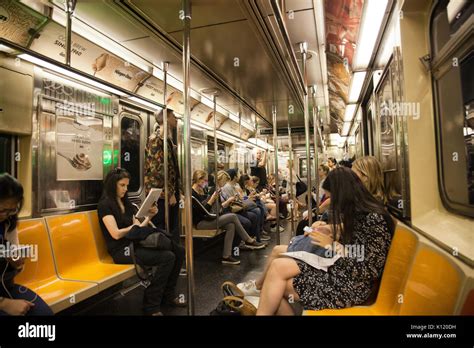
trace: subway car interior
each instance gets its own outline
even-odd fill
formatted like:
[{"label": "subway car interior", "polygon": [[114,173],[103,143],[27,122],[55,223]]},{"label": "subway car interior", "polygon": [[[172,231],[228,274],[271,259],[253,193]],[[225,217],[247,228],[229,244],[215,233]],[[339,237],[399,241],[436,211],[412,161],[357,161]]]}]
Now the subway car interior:
[{"label": "subway car interior", "polygon": [[0,313],[66,316],[127,315],[245,315],[346,316],[350,315],[427,316],[474,316],[474,1],[465,0],[0,0],[0,234],[2,285],[0,292]]}]

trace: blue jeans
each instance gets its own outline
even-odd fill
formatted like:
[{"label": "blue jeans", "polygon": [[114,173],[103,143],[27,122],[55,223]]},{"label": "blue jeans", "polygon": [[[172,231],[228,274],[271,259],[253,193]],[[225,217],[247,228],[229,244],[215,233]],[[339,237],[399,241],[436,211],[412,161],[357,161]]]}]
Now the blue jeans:
[{"label": "blue jeans", "polygon": [[[15,284],[12,287],[8,287],[8,291],[14,300],[18,300],[22,299],[34,303],[34,306],[25,314],[28,316],[46,316],[53,315],[53,312],[43,299],[31,290],[21,285]],[[5,312],[0,310],[0,316],[5,316],[10,315]],[[2,291],[2,296],[9,298],[8,293]]]}]

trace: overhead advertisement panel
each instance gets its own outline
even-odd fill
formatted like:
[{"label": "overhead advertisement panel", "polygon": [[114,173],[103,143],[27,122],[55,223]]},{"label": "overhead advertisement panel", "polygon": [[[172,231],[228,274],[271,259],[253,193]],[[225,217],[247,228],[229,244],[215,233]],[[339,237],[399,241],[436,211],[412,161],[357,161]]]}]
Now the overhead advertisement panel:
[{"label": "overhead advertisement panel", "polygon": [[17,1],[9,0],[0,0],[0,37],[22,46],[27,47],[36,33],[48,19],[44,16],[28,8]]},{"label": "overhead advertisement panel", "polygon": [[[71,66],[83,72],[96,77],[132,92],[136,89],[140,82],[147,78],[150,74],[120,58],[78,35],[73,33],[71,47]],[[57,61],[64,62],[65,52],[65,32],[63,27],[55,22],[50,22],[44,27],[39,38],[32,42],[31,49]]]}]

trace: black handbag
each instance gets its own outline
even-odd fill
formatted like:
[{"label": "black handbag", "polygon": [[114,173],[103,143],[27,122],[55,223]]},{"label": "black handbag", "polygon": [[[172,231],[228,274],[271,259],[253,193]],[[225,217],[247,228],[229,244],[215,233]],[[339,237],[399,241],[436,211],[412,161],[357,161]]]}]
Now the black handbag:
[{"label": "black handbag", "polygon": [[301,195],[306,192],[307,192],[308,187],[307,186],[304,182],[303,183],[298,175],[297,176],[298,182],[296,182],[296,195],[297,197]]},{"label": "black handbag", "polygon": [[135,225],[131,229],[126,236],[126,238],[134,242],[136,246],[140,246],[145,248],[149,248],[159,250],[172,250],[172,244],[171,240],[165,233],[165,232],[158,229],[147,226],[142,227]]}]

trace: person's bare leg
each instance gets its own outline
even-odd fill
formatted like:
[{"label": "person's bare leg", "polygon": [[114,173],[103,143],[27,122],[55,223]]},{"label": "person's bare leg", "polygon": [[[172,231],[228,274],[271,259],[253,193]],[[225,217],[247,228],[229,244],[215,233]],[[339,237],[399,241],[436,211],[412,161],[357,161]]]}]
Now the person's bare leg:
[{"label": "person's bare leg", "polygon": [[293,310],[293,309],[289,303],[284,297],[281,301],[280,305],[276,313],[276,315],[281,316],[291,316],[295,315],[295,312]]},{"label": "person's bare leg", "polygon": [[286,252],[289,246],[285,245],[278,245],[273,248],[273,249],[270,255],[269,256],[264,268],[264,270],[260,276],[256,281],[256,287],[257,289],[261,289],[267,272],[273,260],[279,257],[280,254]]},{"label": "person's bare leg", "polygon": [[282,299],[285,298],[286,293],[288,297],[291,296],[296,300],[297,296],[293,288],[292,282],[287,282],[299,274],[300,274],[300,270],[295,260],[291,258],[279,258],[272,261],[266,276],[261,292],[259,306],[257,311],[257,315],[274,315],[280,307]]},{"label": "person's bare leg", "polygon": [[266,205],[267,209],[271,210],[270,211],[270,215],[273,215],[271,216],[276,217],[276,204],[274,203],[267,203]]}]

